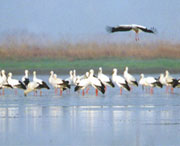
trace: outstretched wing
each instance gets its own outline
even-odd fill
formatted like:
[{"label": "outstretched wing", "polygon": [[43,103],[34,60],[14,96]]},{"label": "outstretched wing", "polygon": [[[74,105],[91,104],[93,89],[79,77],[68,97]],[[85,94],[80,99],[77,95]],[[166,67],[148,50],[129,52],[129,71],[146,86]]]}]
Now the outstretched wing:
[{"label": "outstretched wing", "polygon": [[145,32],[150,33],[157,33],[157,31],[154,27],[150,29],[142,27],[138,27],[139,29]]},{"label": "outstretched wing", "polygon": [[132,28],[132,26],[128,25],[119,25],[121,26],[113,27],[107,26],[106,29],[107,31],[113,33],[113,32],[124,31],[130,31]]}]

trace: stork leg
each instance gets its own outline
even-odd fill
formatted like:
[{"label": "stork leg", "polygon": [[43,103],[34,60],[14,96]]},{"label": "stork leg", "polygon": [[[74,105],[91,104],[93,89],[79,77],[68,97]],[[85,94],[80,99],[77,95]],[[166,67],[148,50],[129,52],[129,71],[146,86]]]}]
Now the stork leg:
[{"label": "stork leg", "polygon": [[171,87],[171,92],[173,95],[174,92],[173,87]]},{"label": "stork leg", "polygon": [[60,96],[62,96],[62,89],[60,87]]},{"label": "stork leg", "polygon": [[153,94],[154,92],[152,86],[150,89],[150,94]]},{"label": "stork leg", "polygon": [[55,94],[57,94],[57,88],[55,88]]},{"label": "stork leg", "polygon": [[88,87],[87,86],[86,93],[87,95],[90,88]]},{"label": "stork leg", "polygon": [[40,89],[40,96],[42,96],[42,91]]},{"label": "stork leg", "polygon": [[82,94],[84,97],[85,93],[84,88],[82,91]]},{"label": "stork leg", "polygon": [[34,91],[34,96],[37,96],[37,91]]},{"label": "stork leg", "polygon": [[96,91],[96,96],[98,96],[98,89],[94,90]]},{"label": "stork leg", "polygon": [[138,41],[139,39],[138,33],[136,33],[135,36],[135,40]]},{"label": "stork leg", "polygon": [[122,88],[120,88],[120,95],[122,95]]}]

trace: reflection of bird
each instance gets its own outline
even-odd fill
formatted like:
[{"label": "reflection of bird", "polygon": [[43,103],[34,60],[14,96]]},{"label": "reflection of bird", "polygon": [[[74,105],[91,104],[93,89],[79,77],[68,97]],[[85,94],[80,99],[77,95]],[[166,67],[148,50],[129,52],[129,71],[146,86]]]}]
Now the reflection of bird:
[{"label": "reflection of bird", "polygon": [[155,28],[154,27],[150,29],[147,28],[147,27],[135,24],[131,24],[129,25],[121,25],[114,27],[107,26],[107,28],[106,28],[108,32],[112,32],[110,33],[121,31],[129,31],[133,30],[136,34],[135,39],[137,42],[139,40],[138,33],[141,31],[148,33],[156,33],[157,32]]}]

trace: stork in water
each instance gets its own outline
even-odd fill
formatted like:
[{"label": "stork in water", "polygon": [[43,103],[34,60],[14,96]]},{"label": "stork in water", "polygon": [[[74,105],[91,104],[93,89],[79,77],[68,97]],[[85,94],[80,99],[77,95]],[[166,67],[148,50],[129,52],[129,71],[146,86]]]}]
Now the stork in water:
[{"label": "stork in water", "polygon": [[157,31],[154,27],[150,28],[150,29],[144,26],[135,24],[130,24],[128,25],[121,25],[113,27],[107,26],[106,30],[111,33],[122,31],[129,31],[133,30],[134,31],[136,35],[135,36],[135,40],[137,41],[139,40],[138,33],[142,31],[148,33],[156,33]]}]

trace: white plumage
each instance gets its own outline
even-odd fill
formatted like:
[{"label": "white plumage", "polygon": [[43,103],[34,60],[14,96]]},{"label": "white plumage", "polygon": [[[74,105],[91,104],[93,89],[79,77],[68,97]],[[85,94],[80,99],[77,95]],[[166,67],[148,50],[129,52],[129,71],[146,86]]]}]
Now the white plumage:
[{"label": "white plumage", "polygon": [[42,80],[37,78],[36,75],[36,71],[34,71],[33,74],[33,82],[36,82],[40,85],[39,88],[43,88],[50,89],[46,83]]},{"label": "white plumage", "polygon": [[21,80],[26,87],[29,83],[30,82],[28,74],[29,74],[29,71],[27,70],[25,70],[25,74],[22,78]]},{"label": "white plumage", "polygon": [[28,93],[34,91],[38,91],[36,90],[40,88],[40,84],[36,82],[32,81],[33,82],[29,82],[29,85],[28,83],[27,88],[24,92],[24,96],[27,96]]},{"label": "white plumage", "polygon": [[69,82],[69,85],[72,85],[73,83],[73,71],[71,69],[69,72],[69,77],[64,80]]},{"label": "white plumage", "polygon": [[68,81],[63,80],[60,78],[58,78],[56,74],[55,75],[53,71],[51,71],[50,74],[49,81],[54,88],[61,88],[59,89],[64,90],[68,88],[70,89],[70,86]]},{"label": "white plumage", "polygon": [[13,88],[17,88],[24,89],[25,91],[26,87],[21,81],[20,81],[16,79],[12,79],[12,74],[11,71],[8,75],[7,81]]},{"label": "white plumage", "polygon": [[112,77],[112,81],[118,85],[118,87],[126,89],[126,90],[130,91],[130,88],[127,82],[124,78],[119,75],[117,75],[117,70],[115,67],[113,70]]},{"label": "white plumage", "polygon": [[94,77],[94,71],[92,68],[89,72],[89,81],[93,88],[94,87],[96,89],[100,91],[104,94],[105,92],[105,87],[103,83],[96,77]]},{"label": "white plumage", "polygon": [[106,75],[102,73],[102,69],[103,68],[99,67],[98,75],[98,79],[100,79],[103,84],[106,85],[113,87],[114,87],[114,85],[111,79]]},{"label": "white plumage", "polygon": [[[91,86],[91,83],[89,79],[89,72],[86,72],[85,77],[79,81],[79,82],[75,88],[74,89],[75,92],[81,90],[79,89],[83,90],[89,86],[90,84]],[[84,95],[84,90],[83,93]]]},{"label": "white plumage", "polygon": [[136,77],[134,77],[130,74],[128,72],[128,67],[126,67],[123,75],[124,75],[125,80],[129,83],[127,84],[138,86],[137,80],[134,78]]},{"label": "white plumage", "polygon": [[142,75],[141,73],[140,77],[139,84],[142,85],[142,86],[144,90],[144,86],[150,87],[151,88],[150,92],[153,93],[153,87],[158,87],[162,88],[163,85],[158,81],[160,80],[153,78],[155,77],[150,77],[150,76],[145,78],[143,73]]}]

